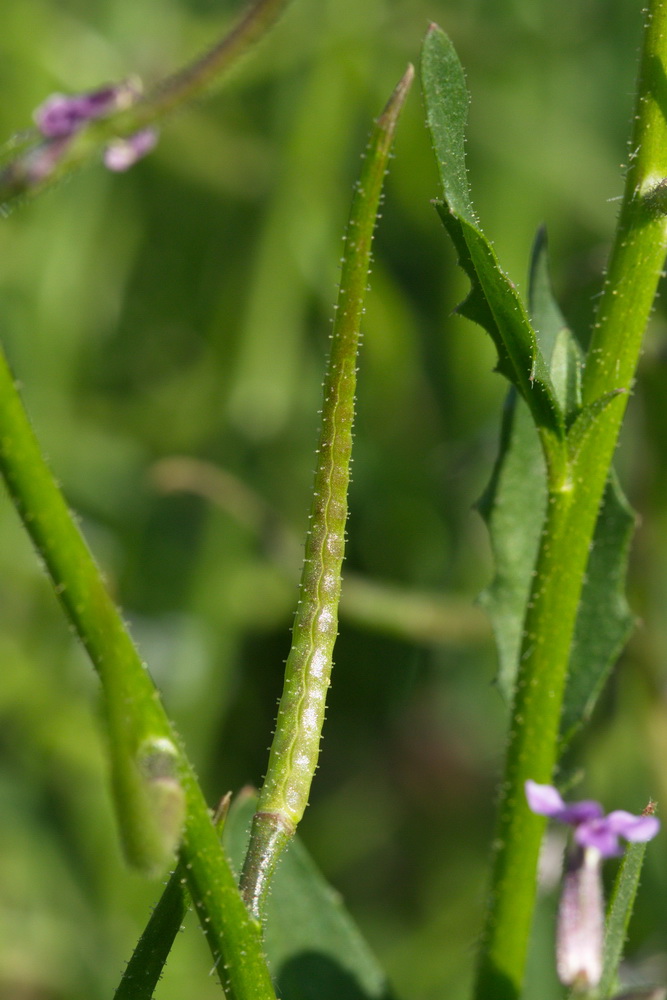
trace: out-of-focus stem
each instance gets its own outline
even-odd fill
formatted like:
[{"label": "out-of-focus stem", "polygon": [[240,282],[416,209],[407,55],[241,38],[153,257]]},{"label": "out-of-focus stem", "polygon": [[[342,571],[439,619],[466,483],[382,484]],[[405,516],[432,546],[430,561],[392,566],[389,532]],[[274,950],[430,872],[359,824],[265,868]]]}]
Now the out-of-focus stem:
[{"label": "out-of-focus stem", "polygon": [[190,892],[211,948],[221,981],[231,1000],[276,1000],[263,952],[259,924],[248,914],[217,836],[203,794],[165,712],[156,689],[103,582],[102,576],[42,454],[4,356],[0,351],[0,469],[16,507],[53,584],[65,612],[86,649],[101,679],[109,731],[113,782],[118,817],[126,852],[134,863],[154,873],[164,869],[180,841]]}]

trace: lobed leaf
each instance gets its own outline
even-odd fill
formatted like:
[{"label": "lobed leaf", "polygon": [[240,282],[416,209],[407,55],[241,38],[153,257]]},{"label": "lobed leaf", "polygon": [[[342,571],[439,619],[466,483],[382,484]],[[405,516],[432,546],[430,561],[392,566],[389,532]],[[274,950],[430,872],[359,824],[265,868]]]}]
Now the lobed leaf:
[{"label": "lobed leaf", "polygon": [[624,495],[612,469],[605,491],[595,530],[578,612],[561,717],[561,742],[566,745],[580,727],[589,719],[606,680],[634,628],[635,618],[628,605],[625,593],[625,585],[630,546],[635,529],[636,517]]},{"label": "lobed leaf", "polygon": [[[489,485],[477,506],[489,530],[495,565],[494,580],[479,598],[490,617],[496,639],[499,658],[498,684],[506,700],[511,700],[521,646],[525,613],[534,570],[547,496],[546,472],[540,451],[538,437],[524,402],[511,390],[504,415],[498,458]],[[635,518],[613,473],[607,484],[596,526],[578,611],[562,712],[561,741],[565,745],[590,715],[612,667],[635,624],[625,597],[625,577]],[[543,347],[550,350],[552,381],[568,424],[568,450],[574,453],[571,475],[586,475],[575,460],[595,425],[596,418],[617,395],[613,394],[582,410],[580,393],[581,351],[554,298],[549,280],[546,236],[540,230],[535,243],[531,265],[530,300],[533,321]]]},{"label": "lobed leaf", "polygon": [[471,201],[465,163],[465,128],[469,98],[462,68],[450,40],[436,25],[431,25],[424,42],[422,56],[422,79],[427,111],[427,119],[439,168],[444,198],[436,207],[457,251],[460,265],[471,281],[471,290],[458,312],[485,328],[494,341],[498,354],[498,370],[514,384],[527,403],[536,426],[540,429],[543,445],[550,463],[558,461],[558,444],[564,436],[564,419],[550,375],[537,342],[536,336],[516,287],[500,267],[490,242],[479,226]]}]

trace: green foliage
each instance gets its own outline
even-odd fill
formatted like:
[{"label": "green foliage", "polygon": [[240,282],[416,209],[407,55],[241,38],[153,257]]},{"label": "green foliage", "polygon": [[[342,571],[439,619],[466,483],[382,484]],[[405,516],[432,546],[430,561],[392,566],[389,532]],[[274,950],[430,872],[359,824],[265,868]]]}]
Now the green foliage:
[{"label": "green foliage", "polygon": [[[536,870],[543,822],[529,810],[523,793],[527,779],[548,784],[558,763],[563,707],[573,642],[579,642],[583,674],[570,685],[565,722],[571,729],[590,706],[609,667],[607,655],[616,652],[629,627],[622,594],[620,611],[614,607],[603,643],[586,651],[593,617],[583,603],[591,589],[623,578],[628,538],[628,511],[610,487],[610,515],[599,518],[624,409],[656,287],[654,266],[663,262],[666,244],[665,225],[651,196],[666,156],[655,134],[665,135],[664,111],[658,96],[667,9],[658,2],[648,16],[640,70],[632,146],[637,152],[628,175],[607,278],[580,382],[581,361],[576,343],[568,335],[545,287],[546,266],[537,259],[533,266],[535,318],[555,344],[561,398],[556,396],[529,320],[516,324],[523,306],[498,266],[490,246],[476,225],[464,177],[465,88],[460,63],[447,36],[432,24],[423,47],[422,72],[429,122],[446,202],[439,210],[472,285],[472,299],[464,314],[485,326],[499,349],[499,368],[523,395],[540,438],[546,465],[546,505],[535,545],[523,544],[524,564],[508,551],[523,526],[515,519],[510,538],[493,546],[501,556],[500,572],[519,569],[519,579],[504,588],[502,576],[496,589],[506,601],[518,594],[503,643],[515,661],[509,738],[494,844],[494,864],[475,994],[480,999],[500,993],[515,999],[521,992],[536,889]],[[489,524],[495,504],[504,505],[494,489],[502,474],[502,458],[485,505]],[[583,589],[598,521],[598,566],[593,568]],[[597,593],[590,600],[598,614],[605,607]],[[605,652],[601,662],[591,664],[588,654]],[[494,610],[496,627],[505,628],[496,603]],[[523,485],[518,496],[536,499]],[[528,391],[536,379],[540,384],[538,393]],[[506,425],[503,445],[511,439]],[[531,473],[525,466],[518,477]]]},{"label": "green foliage", "polygon": [[220,976],[231,1000],[272,1000],[274,994],[264,960],[258,924],[248,914],[214,830],[201,789],[171,727],[153,683],[113,603],[88,548],[41,453],[5,359],[0,354],[0,466],[23,523],[45,565],[64,610],[100,677],[108,726],[113,790],[121,838],[128,860],[151,876],[162,871],[179,846],[186,861],[185,873]]},{"label": "green foliage", "polygon": [[[11,215],[0,227],[0,314],[7,351],[41,441],[168,706],[212,802],[221,790],[261,779],[297,582],[281,543],[304,532],[324,347],[345,212],[368,122],[417,46],[426,18],[440,16],[455,40],[475,95],[466,154],[484,227],[507,272],[520,275],[536,220],[548,220],[564,310],[577,331],[587,328],[598,290],[602,252],[614,222],[640,25],[636,10],[621,2],[563,10],[547,3],[478,6],[453,0],[443,13],[416,0],[324,0],[297,4],[218,95],[167,122],[155,153],[122,179],[93,168]],[[406,109],[389,180],[365,321],[347,592],[321,767],[302,832],[310,851],[344,896],[403,996],[460,1000],[469,992],[505,710],[491,685],[495,657],[482,625],[466,608],[489,574],[488,548],[469,505],[488,477],[502,389],[491,370],[493,347],[449,311],[465,292],[430,206],[436,176],[417,101]],[[0,519],[1,786],[0,994],[109,1000],[158,890],[126,869],[118,851],[95,683],[45,584],[9,503]],[[636,810],[650,783],[662,799],[665,719],[659,663],[665,643],[664,384],[658,306],[638,377],[618,469],[643,520],[632,563],[632,603],[645,623],[576,752],[595,797]],[[214,9],[206,0],[169,0],[158,5],[116,0],[86,6],[72,0],[27,0],[0,8],[3,93],[0,136],[26,129],[33,108],[51,91],[79,91],[136,73],[156,81],[209,45],[241,4]],[[189,920],[156,991],[156,1000],[221,994],[195,920]],[[631,963],[651,927],[651,949],[665,950],[660,850],[651,853],[628,948]],[[561,993],[543,976],[554,946],[540,909],[526,1000],[557,1000]],[[158,468],[182,469],[182,456],[200,463],[189,487],[159,479]],[[221,503],[206,486],[220,472],[228,476]],[[267,511],[258,530],[250,524],[251,496]],[[661,264],[649,260],[638,269],[657,275]]]},{"label": "green foliage", "polygon": [[592,543],[577,619],[571,654],[569,674],[564,697],[561,725],[561,740],[566,744],[574,733],[589,720],[598,697],[635,625],[635,618],[629,608],[625,594],[629,553],[637,518],[625,499],[613,471],[606,488]]},{"label": "green foliage", "polygon": [[480,596],[480,603],[488,611],[493,627],[498,653],[498,685],[508,704],[512,697],[522,641],[526,604],[528,599],[544,517],[546,501],[546,479],[543,455],[533,421],[525,403],[511,390],[504,408],[499,452],[491,479],[477,506],[488,528],[494,559],[494,578]]},{"label": "green foliage", "polygon": [[563,418],[545,362],[523,304],[514,285],[500,267],[490,242],[479,227],[470,198],[465,162],[465,127],[469,100],[461,65],[450,41],[434,24],[426,35],[422,56],[422,77],[427,108],[427,119],[439,168],[445,203],[438,206],[440,216],[457,250],[460,265],[470,279],[471,291],[458,312],[484,327],[492,337],[498,352],[498,370],[515,385],[525,400],[543,437],[543,446],[549,462],[558,462],[558,442],[564,431]]},{"label": "green foliage", "polygon": [[602,1000],[606,1000],[616,992],[619,976],[619,969],[627,940],[629,923],[634,907],[647,845],[643,843],[635,843],[628,846],[622,859],[615,879],[606,917],[605,930],[603,971],[597,994]]},{"label": "green foliage", "polygon": [[[544,517],[547,494],[546,474],[537,435],[526,405],[511,392],[505,407],[498,459],[490,482],[478,506],[488,528],[495,562],[495,578],[481,596],[481,602],[491,616],[499,654],[498,686],[509,703],[514,689],[525,615]],[[636,520],[613,473],[606,488],[596,526],[578,610],[562,712],[561,739],[564,745],[590,717],[595,702],[635,623],[625,596],[627,562]],[[581,381],[582,353],[551,292],[544,232],[539,233],[534,247],[529,295],[531,313],[545,356],[550,357],[550,372],[555,391],[569,426],[568,444],[577,433],[577,422],[581,417]]]}]

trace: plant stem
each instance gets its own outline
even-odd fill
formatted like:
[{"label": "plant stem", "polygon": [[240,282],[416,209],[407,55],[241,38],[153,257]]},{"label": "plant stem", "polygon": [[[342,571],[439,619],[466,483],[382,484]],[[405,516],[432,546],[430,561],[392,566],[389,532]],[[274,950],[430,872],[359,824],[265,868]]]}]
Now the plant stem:
[{"label": "plant stem", "polygon": [[276,1000],[263,953],[259,926],[248,914],[215,830],[203,794],[163,708],[158,693],[106,589],[99,570],[42,455],[5,358],[0,351],[0,466],[13,501],[52,581],[65,612],[89,654],[101,680],[109,732],[113,783],[118,817],[126,853],[135,864],[154,873],[163,870],[183,834],[182,852],[189,887],[229,1000]]},{"label": "plant stem", "polygon": [[520,993],[535,896],[536,867],[544,820],[528,811],[523,784],[529,778],[542,783],[551,782],[558,755],[561,706],[576,615],[594,528],[664,259],[667,221],[654,194],[667,173],[667,129],[664,116],[667,87],[664,67],[667,54],[667,1],[653,0],[648,13],[639,76],[630,165],[610,262],[583,377],[584,404],[589,406],[609,394],[615,394],[597,416],[578,452],[571,454],[568,480],[558,488],[551,483],[545,522],[526,618],[494,848],[492,887],[479,964],[475,996],[480,1000],[516,1000]]},{"label": "plant stem", "polygon": [[181,862],[172,874],[128,963],[114,995],[114,1000],[151,1000],[175,938],[181,927],[188,908],[185,887],[185,868]]},{"label": "plant stem", "polygon": [[[187,862],[181,859],[169,879],[156,905],[127,965],[114,995],[114,1000],[151,1000],[176,936],[181,928],[189,907],[189,898],[186,890],[187,878]],[[214,822],[219,838],[222,834],[231,798],[229,793],[222,801],[216,811]]]},{"label": "plant stem", "polygon": [[233,64],[274,25],[291,0],[255,0],[250,3],[229,32],[207,52],[194,62],[156,86],[135,109],[138,119],[135,123],[135,128],[143,128],[204,91],[215,80],[228,71]]},{"label": "plant stem", "polygon": [[324,397],[310,528],[307,540],[291,649],[286,664],[284,686],[264,784],[260,796],[241,882],[243,894],[252,913],[259,918],[265,895],[278,859],[294,833],[306,807],[317,762],[337,629],[351,453],[358,345],[371,256],[371,245],[383,183],[398,117],[415,73],[409,66],[372,131],[352,206],[346,235],[338,302],[324,387]]}]

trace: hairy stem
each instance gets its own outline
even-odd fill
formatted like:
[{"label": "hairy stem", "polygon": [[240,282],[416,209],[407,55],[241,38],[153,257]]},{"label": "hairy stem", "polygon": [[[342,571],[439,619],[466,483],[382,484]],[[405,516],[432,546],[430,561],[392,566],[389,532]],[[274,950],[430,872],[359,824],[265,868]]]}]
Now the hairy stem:
[{"label": "hairy stem", "polygon": [[569,480],[558,489],[552,486],[526,619],[496,835],[491,894],[479,965],[476,993],[477,1000],[515,1000],[520,992],[535,895],[536,867],[544,820],[528,811],[523,788],[526,778],[549,783],[557,762],[561,705],[578,603],[597,516],[664,259],[667,225],[659,200],[660,184],[667,173],[667,128],[665,124],[667,33],[667,5],[664,0],[653,0],[648,13],[639,76],[631,156],[620,215],[583,380],[584,404],[591,406],[609,395],[586,435],[570,453]]},{"label": "hairy stem", "polygon": [[99,570],[51,472],[45,462],[6,361],[0,351],[0,469],[26,529],[44,563],[65,613],[89,654],[101,680],[109,732],[113,785],[121,834],[128,858],[152,875],[163,870],[182,838],[181,855],[185,863],[188,885],[213,954],[220,979],[231,1000],[276,1000],[263,952],[259,924],[249,916],[221,846],[200,787],[165,712],[156,689],[106,589]]}]

